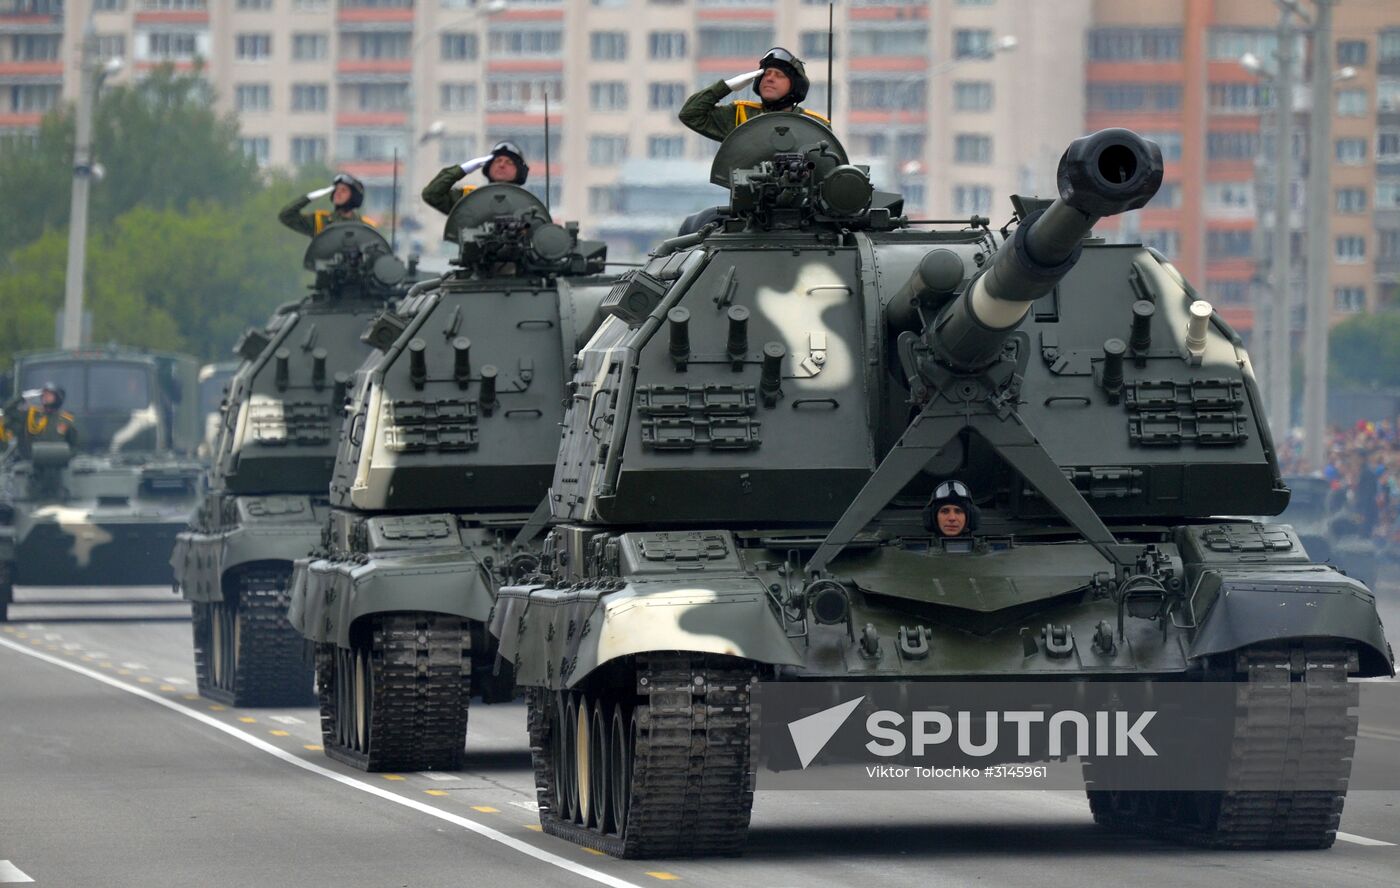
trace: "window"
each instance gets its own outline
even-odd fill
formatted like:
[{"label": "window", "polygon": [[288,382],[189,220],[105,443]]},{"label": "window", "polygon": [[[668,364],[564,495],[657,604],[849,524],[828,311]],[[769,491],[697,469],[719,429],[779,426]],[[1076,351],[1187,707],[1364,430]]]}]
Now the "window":
[{"label": "window", "polygon": [[407,109],[408,85],[403,83],[365,83],[361,84],[342,84],[339,90],[341,107],[347,110],[369,112],[401,111]]},{"label": "window", "polygon": [[616,166],[628,157],[628,139],[626,135],[591,135],[588,142],[588,156],[590,165],[597,166]]},{"label": "window", "polygon": [[1393,162],[1400,159],[1400,130],[1394,129],[1381,129],[1377,137],[1377,162]]},{"label": "window", "polygon": [[1366,209],[1366,191],[1361,188],[1344,188],[1336,190],[1335,195],[1336,213],[1363,213]]},{"label": "window", "polygon": [[237,111],[244,112],[263,112],[271,110],[270,84],[262,83],[260,84],[240,84],[235,86],[234,106]]},{"label": "window", "polygon": [[557,74],[490,75],[487,82],[486,97],[486,110],[523,111],[542,111],[546,95],[552,100],[558,101],[564,98],[562,75]]},{"label": "window", "polygon": [[475,136],[467,135],[443,135],[439,141],[439,161],[445,165],[454,163],[459,164],[466,159],[475,157],[477,153]]},{"label": "window", "polygon": [[1138,233],[1143,246],[1153,249],[1169,259],[1176,259],[1182,249],[1182,235],[1174,228],[1146,228]]},{"label": "window", "polygon": [[1182,89],[1179,84],[1095,83],[1088,86],[1086,99],[1090,111],[1126,111],[1159,112],[1179,110],[1181,103]]},{"label": "window", "polygon": [[925,138],[923,132],[906,132],[895,134],[895,156],[898,161],[905,161],[919,159],[923,156],[925,149]]},{"label": "window", "polygon": [[328,88],[327,84],[303,83],[293,83],[291,88],[292,112],[325,112],[328,107]]},{"label": "window", "polygon": [[[392,159],[396,150],[400,158],[407,154],[407,136],[402,130],[340,131],[336,134],[337,142],[336,156],[338,160],[379,161]],[[455,158],[456,162],[460,162],[466,158]]]},{"label": "window", "polygon": [[442,83],[440,87],[440,109],[445,112],[459,113],[466,112],[474,112],[477,107],[477,88],[475,83]]},{"label": "window", "polygon": [[825,60],[828,55],[828,32],[824,30],[806,30],[799,33],[800,56],[804,59],[818,59]]},{"label": "window", "polygon": [[1247,282],[1236,280],[1210,280],[1207,287],[1215,304],[1236,305],[1248,304],[1249,299],[1249,290]]},{"label": "window", "polygon": [[863,109],[888,110],[923,110],[925,106],[925,83],[923,79],[913,80],[902,78],[891,79],[868,79],[852,80],[850,87],[852,91],[851,101],[853,106]]},{"label": "window", "polygon": [[102,59],[125,58],[125,36],[121,34],[113,34],[111,35],[98,35],[98,57]]},{"label": "window", "polygon": [[954,110],[977,112],[993,110],[993,83],[986,81],[960,81],[954,83]]},{"label": "window", "polygon": [[[543,128],[531,131],[488,132],[484,145],[491,145],[507,140],[515,142],[520,148],[527,161],[532,158],[538,158],[542,161],[545,155],[545,142]],[[550,158],[558,158],[561,144],[561,136],[557,128],[550,133],[549,150]],[[560,183],[556,176],[553,183],[556,191]],[[542,185],[544,175],[540,174],[539,178]],[[544,191],[540,190],[537,195],[542,196]]]},{"label": "window", "polygon": [[603,81],[589,83],[590,109],[596,111],[622,111],[627,109],[628,102],[626,81]]},{"label": "window", "polygon": [[271,55],[271,35],[264,33],[247,33],[235,35],[235,58],[240,61],[267,61]]},{"label": "window", "polygon": [[563,38],[563,31],[557,28],[522,27],[510,29],[493,29],[489,35],[489,48],[491,56],[502,57],[557,57],[562,52]]},{"label": "window", "polygon": [[[1210,32],[1208,40],[1208,55],[1211,60],[1237,63],[1240,57],[1246,53],[1252,53],[1261,59],[1270,60],[1276,58],[1278,50],[1277,32],[1273,28],[1257,30],[1229,29],[1214,29]],[[1296,35],[1294,57],[1298,59],[1306,58],[1305,36],[1300,33]]]},{"label": "window", "polygon": [[1400,79],[1394,78],[1382,78],[1377,81],[1377,111],[1388,112],[1400,111]]},{"label": "window", "polygon": [[1334,149],[1334,155],[1337,163],[1348,165],[1360,165],[1365,163],[1367,159],[1367,147],[1365,139],[1355,138],[1344,138],[1335,140]]},{"label": "window", "polygon": [[679,31],[654,31],[648,35],[648,47],[649,57],[654,60],[682,59],[686,57],[687,47],[687,33]]},{"label": "window", "polygon": [[1359,40],[1341,40],[1336,43],[1336,62],[1340,65],[1362,66],[1366,64],[1367,54],[1367,42]]},{"label": "window", "polygon": [[1377,231],[1378,243],[1378,259],[1393,261],[1400,258],[1400,229],[1381,229]]},{"label": "window", "polygon": [[1209,88],[1209,104],[1211,110],[1226,113],[1250,113],[1274,106],[1274,91],[1269,84],[1239,83],[1210,83]]},{"label": "window", "polygon": [[1260,153],[1260,144],[1258,132],[1209,131],[1207,137],[1207,156],[1209,160],[1252,160]]},{"label": "window", "polygon": [[[872,28],[868,27],[854,28],[849,32],[849,51],[852,56],[925,56],[928,51],[928,31],[926,27],[900,24],[893,27]],[[813,53],[810,57],[825,57],[824,53]],[[820,32],[824,43],[825,32]]]},{"label": "window", "polygon": [[246,156],[252,158],[261,167],[269,162],[270,144],[268,137],[246,137],[239,140],[241,149]]},{"label": "window", "polygon": [[1175,131],[1147,131],[1140,133],[1143,137],[1155,143],[1160,147],[1165,162],[1179,162],[1182,155],[1182,138],[1180,133]]},{"label": "window", "polygon": [[328,36],[323,33],[293,33],[292,38],[292,61],[325,61],[328,57]]},{"label": "window", "polygon": [[1391,181],[1377,183],[1375,201],[1377,210],[1389,210],[1400,209],[1400,182]]},{"label": "window", "polygon": [[477,59],[479,50],[478,38],[475,33],[454,32],[441,33],[441,58],[445,61],[471,61]]},{"label": "window", "polygon": [[342,35],[342,41],[348,40],[348,46],[343,45],[343,49],[350,58],[358,60],[405,59],[409,57],[411,45],[411,33],[402,31],[394,32],[357,32]]},{"label": "window", "polygon": [[273,6],[272,0],[237,0],[236,4],[236,8],[240,10],[260,11],[271,10]]},{"label": "window", "polygon": [[600,31],[590,33],[590,56],[593,61],[621,61],[626,59],[627,53],[627,32],[615,31]]},{"label": "window", "polygon": [[197,51],[197,34],[190,32],[149,32],[145,35],[147,39],[147,56],[155,60],[187,60],[193,58]]},{"label": "window", "polygon": [[[825,116],[827,112],[828,98],[828,85],[824,82],[815,81],[810,83],[808,94],[802,103],[803,107],[816,111]],[[831,99],[834,101],[834,94]]]},{"label": "window", "polygon": [[958,59],[977,58],[985,58],[990,56],[992,52],[992,32],[987,29],[955,29],[954,34],[954,57]]},{"label": "window", "polygon": [[1087,43],[1087,53],[1090,61],[1151,61],[1180,60],[1182,51],[1182,30],[1173,28],[1151,29],[1100,28],[1089,31]]},{"label": "window", "polygon": [[327,9],[329,5],[329,0],[292,0],[292,7],[294,11],[322,11]]},{"label": "window", "polygon": [[699,55],[703,57],[737,57],[759,59],[774,43],[772,27],[743,28],[721,27],[700,27],[698,31]]},{"label": "window", "polygon": [[1181,183],[1171,182],[1162,184],[1147,206],[1153,209],[1173,209],[1181,207]]},{"label": "window", "polygon": [[92,7],[93,11],[97,12],[114,11],[121,11],[125,9],[125,4],[126,0],[94,0]]},{"label": "window", "polygon": [[1204,201],[1207,213],[1215,218],[1248,218],[1253,216],[1255,205],[1255,194],[1252,182],[1208,182],[1204,190]]},{"label": "window", "polygon": [[1365,116],[1367,112],[1367,94],[1365,89],[1343,89],[1336,92],[1336,113],[1341,116]]},{"label": "window", "polygon": [[1389,62],[1400,61],[1400,29],[1389,29],[1381,32],[1378,41],[1378,62]]},{"label": "window", "polygon": [[15,34],[10,37],[11,52],[9,60],[18,62],[37,61],[49,61],[58,59],[61,40],[61,35],[23,34]]},{"label": "window", "polygon": [[656,159],[684,159],[684,136],[654,136],[648,137],[648,157]]},{"label": "window", "polygon": [[61,92],[61,86],[57,84],[47,85],[26,84],[9,86],[10,110],[17,113],[47,112],[57,106]]},{"label": "window", "polygon": [[1334,247],[1334,258],[1338,263],[1355,264],[1364,262],[1366,257],[1366,244],[1364,236],[1354,235],[1336,237]]},{"label": "window", "polygon": [[954,212],[960,216],[985,215],[990,212],[992,200],[992,190],[990,186],[982,185],[957,185],[953,189]]},{"label": "window", "polygon": [[848,143],[858,156],[877,157],[883,157],[889,153],[889,135],[884,132],[855,133]]},{"label": "window", "polygon": [[1253,232],[1248,230],[1207,230],[1207,257],[1211,260],[1218,260],[1248,258],[1253,255]]},{"label": "window", "polygon": [[648,85],[648,106],[650,110],[670,111],[679,108],[686,98],[685,84],[677,82],[653,82]]},{"label": "window", "polygon": [[621,189],[615,186],[593,186],[588,188],[588,205],[590,213],[601,214],[620,213],[623,207]]},{"label": "window", "polygon": [[1352,313],[1365,311],[1365,287],[1339,287],[1334,289],[1334,305],[1337,312]]},{"label": "window", "polygon": [[954,161],[958,163],[979,164],[992,163],[992,140],[990,136],[970,134],[956,134],[955,139]]},{"label": "window", "polygon": [[207,8],[207,0],[140,0],[142,9],[149,10],[170,11],[203,10]]},{"label": "window", "polygon": [[326,160],[327,150],[327,140],[322,137],[292,137],[290,141],[290,148],[291,160],[294,165],[301,166],[316,163],[322,163]]}]

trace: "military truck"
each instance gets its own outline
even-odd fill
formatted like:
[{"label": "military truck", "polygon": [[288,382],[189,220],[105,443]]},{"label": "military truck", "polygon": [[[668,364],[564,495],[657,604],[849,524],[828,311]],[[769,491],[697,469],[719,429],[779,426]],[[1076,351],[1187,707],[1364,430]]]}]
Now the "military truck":
[{"label": "military truck", "polygon": [[612,281],[598,276],[604,269],[605,245],[579,239],[576,224],[555,224],[539,199],[514,184],[492,184],[473,190],[452,208],[444,237],[459,247],[454,269],[401,307],[407,323],[390,349],[369,358],[358,378],[330,487],[331,509],[319,558],[298,561],[290,611],[291,624],[315,647],[325,752],[331,757],[366,770],[453,769],[462,763],[470,697],[498,703],[515,697],[512,670],[499,662],[485,628],[498,586],[534,571],[538,561],[532,533],[520,533],[545,494],[552,474],[571,360],[590,332]]},{"label": "military truck", "polygon": [[[877,191],[825,126],[796,114],[774,112],[738,128],[718,149],[711,180],[731,190],[722,219],[665,243],[604,302],[610,315],[580,354],[550,494],[553,521],[537,576],[500,590],[490,629],[528,696],[530,741],[543,830],[611,854],[630,857],[740,853],[749,823],[755,775],[754,681],[1149,680],[1237,682],[1241,714],[1222,741],[1230,764],[1223,791],[1173,793],[1111,788],[1090,769],[1089,802],[1098,821],[1221,847],[1323,847],[1333,843],[1349,774],[1357,686],[1347,678],[1394,673],[1371,593],[1360,583],[1313,561],[1289,528],[1211,516],[1279,513],[1289,501],[1248,358],[1239,338],[1159,253],[1089,238],[1097,219],[1143,206],[1161,184],[1160,149],[1127,130],[1105,130],[1072,142],[1059,164],[1057,200],[1014,199],[1015,220],[998,233],[982,217],[928,230],[905,221],[899,197]],[[982,513],[976,535],[941,538],[921,518],[939,483],[962,480]],[[1247,790],[1250,766],[1287,776],[1265,791]],[[1300,756],[1310,760],[1309,785],[1296,789]]]},{"label": "military truck", "polygon": [[380,232],[362,223],[339,223],[313,237],[302,264],[315,275],[308,296],[278,308],[265,327],[248,329],[234,348],[242,363],[230,383],[209,476],[209,491],[168,557],[175,571],[176,592],[193,603],[194,656],[200,694],[236,706],[307,706],[313,699],[312,670],[300,637],[286,622],[289,579],[294,561],[320,543],[340,415],[353,372],[376,345],[361,336],[376,317],[393,318],[389,302],[406,294],[409,273]]},{"label": "military truck", "polygon": [[5,620],[15,584],[49,586],[166,584],[170,579],[167,556],[176,534],[187,522],[199,498],[201,469],[194,457],[198,434],[194,360],[184,355],[111,346],[25,353],[17,356],[11,386],[25,400],[3,419],[11,431],[19,432],[44,385],[51,383],[65,390],[63,409],[74,416],[77,431],[76,448],[63,441],[37,441],[24,453],[16,442],[4,455],[0,478],[0,622]]},{"label": "military truck", "polygon": [[202,458],[210,460],[217,444],[219,431],[222,426],[223,407],[228,386],[240,365],[236,360],[201,365],[198,378],[199,410],[202,422],[202,437],[197,451]]}]

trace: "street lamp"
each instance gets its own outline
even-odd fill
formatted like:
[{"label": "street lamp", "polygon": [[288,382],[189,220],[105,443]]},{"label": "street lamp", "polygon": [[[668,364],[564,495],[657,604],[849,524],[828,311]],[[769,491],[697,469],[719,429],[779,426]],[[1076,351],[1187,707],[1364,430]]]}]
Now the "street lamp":
[{"label": "street lamp", "polygon": [[64,349],[79,349],[83,343],[83,294],[90,182],[102,179],[105,172],[92,158],[92,122],[97,93],[106,77],[119,73],[124,65],[120,58],[111,58],[103,62],[98,59],[98,35],[90,13],[83,34],[79,97],[76,116],[67,264],[65,278],[64,314],[59,345]]}]

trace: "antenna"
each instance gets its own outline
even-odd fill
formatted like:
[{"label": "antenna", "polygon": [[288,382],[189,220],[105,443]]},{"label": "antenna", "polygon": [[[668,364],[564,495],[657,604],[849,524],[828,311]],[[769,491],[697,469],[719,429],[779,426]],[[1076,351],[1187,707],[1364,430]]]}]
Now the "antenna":
[{"label": "antenna", "polygon": [[550,152],[549,95],[546,87],[544,93],[544,146],[545,168],[546,189],[545,200],[547,209],[552,219],[551,193]]},{"label": "antenna", "polygon": [[829,2],[827,62],[828,75],[827,84],[827,117],[829,124],[834,126],[832,110],[832,98],[834,89],[833,76],[834,34],[834,2]]},{"label": "antenna", "polygon": [[393,171],[391,209],[391,252],[396,251],[397,206],[398,202],[398,152],[396,146],[393,151]]}]

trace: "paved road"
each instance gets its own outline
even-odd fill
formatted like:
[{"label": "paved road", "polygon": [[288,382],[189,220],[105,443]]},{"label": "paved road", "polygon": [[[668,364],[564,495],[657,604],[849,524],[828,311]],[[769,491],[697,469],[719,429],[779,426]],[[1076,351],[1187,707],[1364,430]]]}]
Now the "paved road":
[{"label": "paved road", "polygon": [[[1366,886],[1400,883],[1400,792],[1352,792],[1342,823],[1348,838],[1327,852],[1216,853],[1108,833],[1094,826],[1080,792],[758,793],[748,851],[743,858],[705,861],[614,861],[538,834],[520,704],[473,708],[467,768],[451,774],[365,775],[331,762],[322,755],[314,709],[233,711],[194,696],[187,608],[164,590],[22,590],[13,623],[0,630],[0,884],[30,878],[39,886],[367,886],[651,884],[670,880],[692,885],[847,886],[854,884],[1011,885],[1130,880],[1140,885]],[[1400,623],[1400,584],[1387,583],[1383,615],[1394,641]],[[1399,711],[1385,713],[1388,723],[1400,725]]]}]

